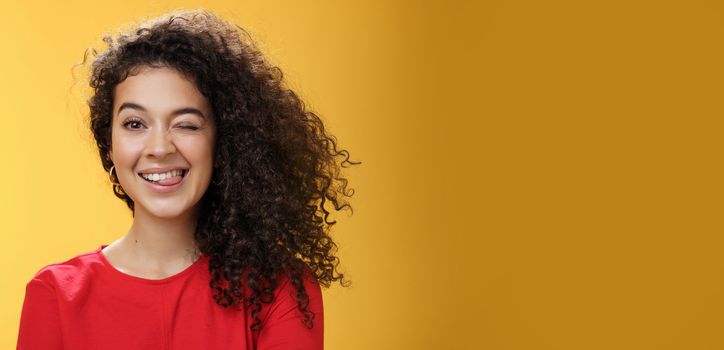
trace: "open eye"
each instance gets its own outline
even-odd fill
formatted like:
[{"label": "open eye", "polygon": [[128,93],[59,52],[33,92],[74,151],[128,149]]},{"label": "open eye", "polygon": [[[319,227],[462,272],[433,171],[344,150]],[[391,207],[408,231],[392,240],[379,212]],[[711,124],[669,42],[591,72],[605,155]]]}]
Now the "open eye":
[{"label": "open eye", "polygon": [[136,129],[140,128],[141,125],[142,127],[142,122],[141,120],[136,118],[133,118],[126,121],[122,124],[123,126],[124,127],[130,129]]}]

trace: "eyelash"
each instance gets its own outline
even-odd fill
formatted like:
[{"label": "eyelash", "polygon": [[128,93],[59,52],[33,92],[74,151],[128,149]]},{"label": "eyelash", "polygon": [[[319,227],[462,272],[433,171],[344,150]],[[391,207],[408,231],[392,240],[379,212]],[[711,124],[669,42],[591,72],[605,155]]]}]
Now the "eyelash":
[{"label": "eyelash", "polygon": [[[142,120],[135,118],[133,118],[126,121],[121,125],[129,130],[128,126],[132,123],[138,123],[142,124]],[[180,128],[194,131],[199,129],[198,127],[189,125],[183,125],[185,126],[180,126]],[[129,128],[132,130],[138,129],[136,128]]]},{"label": "eyelash", "polygon": [[[133,118],[126,121],[122,124],[123,127],[128,128],[128,124],[129,125],[132,123],[141,123],[141,120],[136,118]],[[132,128],[130,129],[134,129],[136,128]]]}]

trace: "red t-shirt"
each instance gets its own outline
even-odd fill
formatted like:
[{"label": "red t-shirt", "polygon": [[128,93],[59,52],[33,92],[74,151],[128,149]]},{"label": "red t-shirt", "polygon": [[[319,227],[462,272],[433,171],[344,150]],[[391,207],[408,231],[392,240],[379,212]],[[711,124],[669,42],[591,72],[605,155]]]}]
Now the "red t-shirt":
[{"label": "red t-shirt", "polygon": [[303,317],[297,308],[296,291],[287,276],[280,277],[272,304],[262,304],[262,309],[258,316],[264,326],[260,332],[252,332],[250,328],[252,323],[251,312],[238,306],[223,308],[213,299],[210,286],[209,257],[204,254],[190,266],[181,272],[160,280],[147,279],[125,274],[111,265],[101,251],[106,245],[101,245],[97,250],[79,255],[65,262],[48,265],[37,272],[27,285],[20,321],[17,349],[31,350],[64,349],[70,350],[99,349],[107,350],[122,349],[182,350],[187,349],[323,349],[323,303],[320,285],[305,273],[304,285],[309,296],[308,309],[315,314],[312,329],[306,328],[302,321]]}]

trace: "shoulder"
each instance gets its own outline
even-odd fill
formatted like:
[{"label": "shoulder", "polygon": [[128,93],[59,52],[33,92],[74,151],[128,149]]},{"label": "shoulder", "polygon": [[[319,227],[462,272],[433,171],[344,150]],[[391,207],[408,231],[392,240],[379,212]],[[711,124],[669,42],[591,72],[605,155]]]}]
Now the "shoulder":
[{"label": "shoulder", "polygon": [[[291,278],[290,273],[284,273],[278,277],[273,299],[270,304],[263,304],[260,314],[263,323],[267,324],[275,322],[280,317],[284,317],[293,316],[295,319],[303,316],[296,311],[298,305],[300,294],[296,283]],[[317,314],[323,313],[323,303],[321,286],[310,270],[306,270],[303,274],[300,282],[303,287],[307,297],[307,310]]]},{"label": "shoulder", "polygon": [[[294,283],[289,274],[279,276],[272,303],[263,305],[260,315],[263,326],[257,340],[257,346],[261,348],[310,349],[322,349],[324,338],[324,322],[321,287],[312,273],[305,271],[300,282]],[[308,298],[304,301],[299,300],[297,285],[302,285]],[[303,315],[299,309],[300,305],[306,310]]]},{"label": "shoulder", "polygon": [[[275,298],[280,297],[284,298],[291,297],[295,297],[298,293],[297,288],[289,273],[283,273],[278,279],[277,286],[275,292]],[[321,297],[321,287],[317,280],[309,269],[306,269],[302,275],[301,284],[304,288],[306,293],[310,299],[310,300],[317,297]]]},{"label": "shoulder", "polygon": [[51,263],[42,267],[35,273],[27,284],[28,287],[42,287],[57,290],[73,289],[72,287],[89,279],[93,273],[102,263],[98,254],[99,248],[95,250],[82,253],[63,261]]}]

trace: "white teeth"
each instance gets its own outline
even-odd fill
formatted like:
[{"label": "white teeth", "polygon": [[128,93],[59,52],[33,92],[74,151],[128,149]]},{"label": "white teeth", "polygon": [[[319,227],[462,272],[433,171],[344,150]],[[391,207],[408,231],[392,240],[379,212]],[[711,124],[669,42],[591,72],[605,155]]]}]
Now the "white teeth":
[{"label": "white teeth", "polygon": [[155,173],[141,174],[141,176],[145,179],[152,181],[158,181],[166,179],[172,177],[176,176],[180,176],[183,174],[183,170],[177,169],[178,170],[174,170],[163,173]]}]

